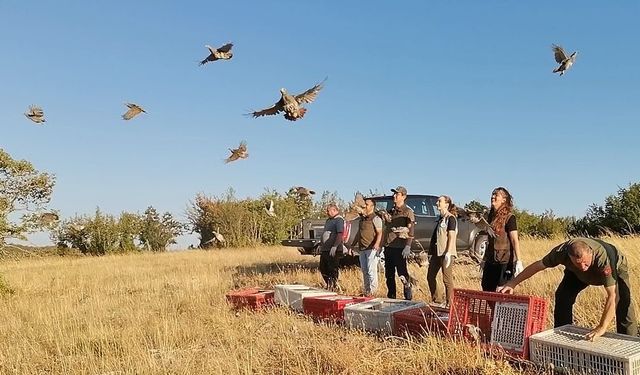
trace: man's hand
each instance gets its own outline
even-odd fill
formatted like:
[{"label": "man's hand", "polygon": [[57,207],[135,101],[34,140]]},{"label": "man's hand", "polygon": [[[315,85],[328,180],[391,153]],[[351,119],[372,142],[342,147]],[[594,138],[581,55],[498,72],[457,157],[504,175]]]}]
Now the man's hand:
[{"label": "man's hand", "polygon": [[496,292],[507,294],[513,294],[514,288],[510,283],[506,283],[505,285],[501,286],[499,286],[496,290]]},{"label": "man's hand", "polygon": [[452,258],[453,258],[451,254],[447,252],[444,256],[444,260],[443,265],[444,268],[448,268],[452,263]]},{"label": "man's hand", "polygon": [[585,335],[585,339],[591,341],[592,341],[596,338],[601,336],[606,332],[606,328],[598,326]]},{"label": "man's hand", "polygon": [[333,257],[336,255],[337,247],[335,246],[333,247],[331,247],[329,254],[332,258]]},{"label": "man's hand", "polygon": [[402,252],[402,255],[404,259],[408,258],[411,252],[411,249],[409,245],[405,246]]},{"label": "man's hand", "polygon": [[524,269],[524,268],[523,264],[521,260],[517,260],[515,266],[514,273],[514,277],[521,273]]}]

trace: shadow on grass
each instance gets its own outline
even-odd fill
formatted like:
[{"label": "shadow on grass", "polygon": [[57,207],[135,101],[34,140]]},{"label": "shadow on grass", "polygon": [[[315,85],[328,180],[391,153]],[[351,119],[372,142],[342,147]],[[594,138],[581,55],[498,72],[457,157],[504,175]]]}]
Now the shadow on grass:
[{"label": "shadow on grass", "polygon": [[236,275],[249,276],[291,273],[303,271],[318,271],[319,260],[310,262],[283,262],[261,263],[246,265],[236,266],[234,270]]}]

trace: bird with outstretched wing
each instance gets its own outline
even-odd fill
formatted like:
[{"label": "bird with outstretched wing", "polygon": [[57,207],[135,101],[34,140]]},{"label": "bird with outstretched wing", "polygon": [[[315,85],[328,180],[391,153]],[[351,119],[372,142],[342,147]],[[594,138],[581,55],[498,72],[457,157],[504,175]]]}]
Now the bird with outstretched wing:
[{"label": "bird with outstretched wing", "polygon": [[230,60],[233,56],[232,50],[233,45],[232,43],[228,43],[218,48],[214,48],[209,45],[204,46],[211,52],[206,58],[201,61],[199,65],[203,65],[209,62],[220,60]]},{"label": "bird with outstretched wing", "polygon": [[323,81],[315,85],[311,88],[300,94],[294,95],[289,94],[286,89],[282,88],[280,90],[281,98],[271,107],[261,110],[252,112],[251,115],[255,118],[263,116],[274,115],[284,112],[285,120],[294,121],[303,118],[306,113],[307,109],[301,105],[304,104],[313,102],[316,98],[319,92],[323,87],[326,77]]},{"label": "bird with outstretched wing", "polygon": [[127,112],[125,112],[121,117],[125,120],[129,120],[135,117],[141,113],[143,113],[141,112],[147,113],[143,108],[136,104],[132,103],[125,103],[125,104],[128,108]]},{"label": "bird with outstretched wing", "polygon": [[228,150],[232,153],[231,154],[226,160],[225,158],[225,163],[227,163],[241,159],[246,159],[249,155],[247,149],[247,145],[245,141],[241,141],[237,149],[230,149]]}]

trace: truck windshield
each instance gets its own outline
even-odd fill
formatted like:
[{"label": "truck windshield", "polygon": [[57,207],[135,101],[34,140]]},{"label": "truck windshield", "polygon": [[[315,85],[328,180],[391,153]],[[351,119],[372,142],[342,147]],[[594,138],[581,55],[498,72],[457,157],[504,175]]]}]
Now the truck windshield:
[{"label": "truck windshield", "polygon": [[[413,209],[415,215],[434,217],[436,216],[437,210],[436,201],[437,203],[437,197],[433,196],[424,196],[414,197],[408,196],[406,202],[406,204]],[[376,206],[376,210],[390,210],[393,206],[393,201],[392,197],[381,197],[374,199]]]}]

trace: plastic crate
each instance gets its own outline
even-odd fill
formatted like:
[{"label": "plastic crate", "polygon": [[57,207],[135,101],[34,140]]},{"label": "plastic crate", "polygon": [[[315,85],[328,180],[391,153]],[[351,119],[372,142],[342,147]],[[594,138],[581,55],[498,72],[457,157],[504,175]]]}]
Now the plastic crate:
[{"label": "plastic crate", "polygon": [[423,335],[428,333],[440,335],[445,335],[448,331],[448,324],[450,309],[435,305],[430,304],[422,307],[399,311],[393,315],[393,332],[395,336],[416,335]]},{"label": "plastic crate", "polygon": [[289,285],[283,284],[275,285],[275,292],[274,299],[276,303],[282,306],[286,306],[298,312],[303,312],[303,300],[305,297],[320,296],[336,295],[337,293],[317,288],[310,287],[305,285],[295,284]]},{"label": "plastic crate", "polygon": [[509,354],[517,357],[528,358],[528,337],[545,329],[547,313],[547,301],[538,297],[522,295],[512,295],[500,293],[460,289],[455,289],[449,317],[448,330],[450,334],[456,337],[462,337],[477,342],[490,350],[503,350]]},{"label": "plastic crate", "polygon": [[584,336],[590,329],[569,325],[560,327],[535,334],[529,338],[530,352],[530,360],[535,363],[546,366],[551,363],[555,367],[580,373],[596,375],[640,375],[640,338],[633,336],[619,334],[608,332],[593,341],[584,340]]},{"label": "plastic crate", "polygon": [[338,322],[344,321],[344,309],[346,305],[363,302],[373,299],[370,297],[356,297],[340,295],[335,295],[333,296],[327,296],[307,297],[303,299],[303,308],[304,314],[312,317],[316,320],[332,320]]},{"label": "plastic crate", "polygon": [[411,301],[385,298],[377,298],[364,302],[345,306],[344,313],[345,324],[351,328],[361,329],[386,335],[393,334],[393,314],[403,310],[412,309],[425,306],[424,302]]},{"label": "plastic crate", "polygon": [[246,288],[243,289],[232,291],[226,294],[227,301],[236,309],[246,308],[256,310],[269,306],[274,304],[274,290],[265,290],[257,288]]}]

